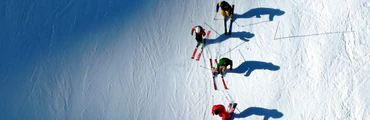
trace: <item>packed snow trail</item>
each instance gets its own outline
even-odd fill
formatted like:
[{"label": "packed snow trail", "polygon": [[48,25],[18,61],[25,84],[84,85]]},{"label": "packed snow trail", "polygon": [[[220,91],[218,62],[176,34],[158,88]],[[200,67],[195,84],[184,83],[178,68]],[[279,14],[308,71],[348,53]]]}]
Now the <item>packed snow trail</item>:
[{"label": "packed snow trail", "polygon": [[[223,20],[217,20],[221,15],[215,12],[216,1],[177,0],[171,1],[129,1],[109,0],[51,1],[47,2],[40,0],[23,3],[8,0],[0,4],[3,9],[0,13],[3,17],[0,48],[0,92],[0,119],[119,119],[158,119],[165,120],[212,119],[216,120],[221,118],[211,115],[211,109],[214,104],[226,105],[232,101],[239,103],[235,112],[235,120],[250,119],[254,120],[267,119],[304,119],[369,119],[370,80],[370,42],[369,1],[364,0],[340,1],[336,0],[314,1],[293,0],[273,1],[269,0],[251,1],[236,0],[227,2],[235,4],[235,20],[233,24],[231,36],[222,35],[224,29]],[[214,90],[209,68],[209,58],[229,57],[233,60],[236,71],[230,71],[225,76],[229,91]],[[199,61],[189,60],[196,44],[194,37],[188,34],[194,25],[201,25],[212,32]],[[222,81],[218,78],[217,85],[222,87]]]}]

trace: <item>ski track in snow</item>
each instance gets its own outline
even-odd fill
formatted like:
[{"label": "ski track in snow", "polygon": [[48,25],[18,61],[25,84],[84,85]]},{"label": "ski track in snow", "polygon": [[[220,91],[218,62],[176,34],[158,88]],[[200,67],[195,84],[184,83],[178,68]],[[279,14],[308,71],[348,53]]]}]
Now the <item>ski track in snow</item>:
[{"label": "ski track in snow", "polygon": [[[330,0],[324,1],[316,0],[310,1],[294,0],[272,1],[265,0],[253,1],[234,0],[228,2],[236,4],[235,12],[238,16],[233,25],[234,36],[229,37],[220,35],[223,31],[223,20],[213,20],[212,17],[221,18],[220,12],[215,13],[216,1],[190,1],[186,0],[164,1],[81,1],[71,0],[46,3],[38,0],[31,2],[19,3],[8,1],[1,5],[4,9],[4,35],[1,49],[4,53],[1,78],[0,108],[6,110],[0,114],[0,119],[162,119],[166,120],[179,119],[221,119],[211,114],[212,105],[219,104],[226,105],[232,101],[238,103],[234,120],[249,119],[255,120],[262,119],[347,119],[369,119],[370,65],[370,44],[369,40],[370,26],[369,18],[370,2],[365,0],[342,1]],[[213,90],[213,83],[208,59],[219,59],[226,56],[233,60],[235,68],[240,67],[244,70],[238,73],[228,72],[224,77],[229,90],[224,90],[220,74],[216,77],[217,91]],[[208,40],[215,40],[206,45],[200,60],[190,59],[196,43],[193,36],[188,33],[194,25],[202,25],[207,31],[212,30]],[[239,31],[255,35],[246,41],[241,40],[242,36]],[[275,15],[272,21],[268,20],[277,9],[286,12],[282,15]],[[271,70],[271,64],[278,67],[278,70]],[[263,7],[265,11],[250,12]],[[242,63],[255,62],[247,65]],[[262,18],[256,18],[259,13]]]}]

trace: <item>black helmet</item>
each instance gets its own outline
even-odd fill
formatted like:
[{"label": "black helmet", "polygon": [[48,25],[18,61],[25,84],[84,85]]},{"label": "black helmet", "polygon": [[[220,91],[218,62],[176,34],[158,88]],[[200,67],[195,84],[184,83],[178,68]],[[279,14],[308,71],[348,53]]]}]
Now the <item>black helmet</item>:
[{"label": "black helmet", "polygon": [[220,111],[219,109],[216,109],[214,112],[215,115],[218,115]]}]

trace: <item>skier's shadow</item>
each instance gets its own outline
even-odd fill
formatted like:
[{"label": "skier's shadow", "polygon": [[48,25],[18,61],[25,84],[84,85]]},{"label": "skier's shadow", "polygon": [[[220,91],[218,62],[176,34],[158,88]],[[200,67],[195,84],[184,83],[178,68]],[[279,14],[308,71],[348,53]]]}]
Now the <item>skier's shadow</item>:
[{"label": "skier's shadow", "polygon": [[280,69],[280,67],[271,63],[264,62],[260,61],[245,61],[236,68],[232,70],[227,70],[227,73],[245,73],[246,78],[247,77],[250,76],[250,75],[254,70],[259,69],[265,69],[273,71],[276,71]]},{"label": "skier's shadow", "polygon": [[222,34],[216,38],[214,39],[207,39],[205,46],[206,45],[214,44],[216,43],[220,43],[230,38],[238,38],[242,40],[247,42],[250,40],[247,40],[254,37],[254,34],[249,32],[241,31],[243,32],[231,32],[233,33],[229,36],[224,34]]},{"label": "skier's shadow", "polygon": [[234,113],[231,119],[238,118],[244,118],[248,117],[252,115],[262,116],[264,117],[263,120],[268,120],[269,118],[273,118],[275,119],[283,117],[284,114],[275,109],[267,109],[259,107],[250,107],[238,114],[236,114]]},{"label": "skier's shadow", "polygon": [[279,9],[267,8],[255,8],[253,9],[252,9],[248,11],[243,14],[238,14],[234,13],[234,17],[235,19],[240,18],[251,18],[255,16],[258,18],[261,18],[261,15],[269,15],[269,20],[272,21],[273,21],[274,16],[280,16],[284,14],[285,14],[285,12]]}]

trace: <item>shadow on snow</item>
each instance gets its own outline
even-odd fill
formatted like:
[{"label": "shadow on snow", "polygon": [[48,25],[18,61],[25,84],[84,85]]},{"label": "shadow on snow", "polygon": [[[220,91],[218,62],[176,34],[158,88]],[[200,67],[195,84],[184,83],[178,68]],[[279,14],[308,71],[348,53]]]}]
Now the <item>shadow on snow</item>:
[{"label": "shadow on snow", "polygon": [[232,119],[237,118],[244,118],[248,117],[252,115],[262,116],[264,117],[263,120],[268,120],[269,118],[273,118],[275,119],[283,117],[283,113],[282,113],[275,109],[267,109],[259,107],[250,107],[238,114],[234,114],[232,118]]},{"label": "shadow on snow", "polygon": [[246,78],[247,77],[251,75],[250,74],[255,70],[260,69],[266,70],[267,68],[267,70],[276,71],[280,69],[280,67],[271,63],[264,62],[258,61],[245,61],[236,68],[232,70],[228,70],[227,73],[245,73]]},{"label": "shadow on snow", "polygon": [[232,32],[231,36],[225,35],[226,34],[221,34],[221,35],[214,39],[207,39],[205,46],[208,45],[218,43],[220,43],[230,38],[238,38],[242,40],[247,42],[250,40],[247,40],[254,37],[254,34],[253,33],[242,31],[244,32]]},{"label": "shadow on snow", "polygon": [[235,12],[234,17],[235,19],[242,18],[251,18],[255,16],[258,18],[261,18],[261,15],[269,15],[269,20],[272,21],[273,21],[274,16],[280,16],[284,14],[285,14],[285,12],[279,9],[267,8],[255,8],[253,9],[252,9],[248,11],[243,14],[236,14]]}]

